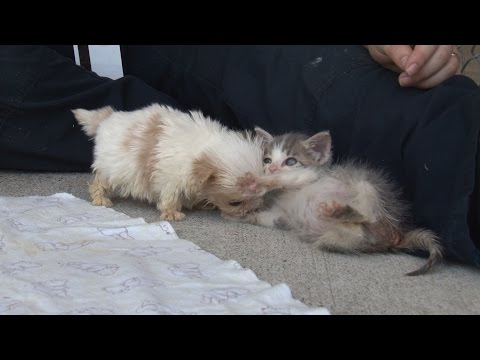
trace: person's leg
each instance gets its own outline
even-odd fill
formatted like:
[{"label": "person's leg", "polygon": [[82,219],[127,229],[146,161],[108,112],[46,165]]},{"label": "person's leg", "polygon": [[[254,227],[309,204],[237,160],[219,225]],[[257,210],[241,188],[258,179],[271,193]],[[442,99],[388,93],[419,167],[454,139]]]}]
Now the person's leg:
[{"label": "person's leg", "polygon": [[401,88],[397,81],[398,75],[383,68],[372,60],[366,50],[360,46],[138,46],[124,48],[127,73],[140,77],[154,87],[182,101],[188,108],[198,108],[232,127],[251,128],[256,125],[274,133],[299,130],[311,133],[327,129],[331,131],[336,158],[356,157],[388,171],[403,188],[406,198],[412,201],[416,224],[430,228],[440,234],[448,258],[480,266],[480,254],[475,226],[478,222],[478,189],[474,191],[475,170],[480,124],[480,91],[473,81],[461,76],[454,77],[437,87],[427,91]]},{"label": "person's leg", "polygon": [[470,225],[471,235],[472,238],[475,243],[477,248],[480,248],[480,151],[477,150],[475,170],[475,186],[470,201],[470,208],[468,216],[468,221]]},{"label": "person's leg", "polygon": [[141,78],[150,85],[181,101],[191,109],[198,109],[229,126],[236,128],[252,128],[256,125],[277,133],[287,131],[313,129],[315,102],[314,95],[305,83],[302,68],[298,66],[299,56],[307,59],[313,47],[245,46],[121,46],[125,73]]},{"label": "person's leg", "polygon": [[374,65],[371,69],[367,67],[358,70],[353,78],[356,90],[355,109],[347,119],[339,116],[339,110],[332,114],[330,104],[347,93],[347,88],[352,86],[352,80],[345,76],[339,77],[319,100],[316,119],[329,119],[327,127],[331,129],[334,147],[342,158],[354,156],[387,170],[402,187],[406,198],[412,202],[415,221],[418,225],[430,228],[440,235],[448,258],[480,267],[480,250],[478,234],[478,209],[480,202],[475,197],[479,184],[475,183],[480,128],[480,90],[471,80],[461,76],[453,77],[434,89],[424,91],[398,87],[396,74],[380,69],[376,70]]},{"label": "person's leg", "polygon": [[0,46],[0,169],[58,171],[89,171],[92,160],[92,144],[77,124],[70,109],[81,108],[93,109],[109,105],[119,110],[131,110],[142,107],[154,102],[176,106],[176,102],[147,85],[139,79],[129,76],[114,81],[101,77],[74,64],[71,60],[44,46]]}]

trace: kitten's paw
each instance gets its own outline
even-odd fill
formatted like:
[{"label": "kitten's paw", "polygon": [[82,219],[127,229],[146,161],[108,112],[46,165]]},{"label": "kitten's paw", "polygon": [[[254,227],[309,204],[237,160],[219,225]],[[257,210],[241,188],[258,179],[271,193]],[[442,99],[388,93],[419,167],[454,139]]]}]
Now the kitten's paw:
[{"label": "kitten's paw", "polygon": [[169,210],[162,212],[160,216],[160,219],[166,221],[180,221],[184,220],[186,216],[184,213],[174,210]]},{"label": "kitten's paw", "polygon": [[291,230],[292,228],[290,224],[286,219],[282,217],[279,217],[273,220],[273,226],[279,229],[286,230]]},{"label": "kitten's paw", "polygon": [[110,199],[103,197],[94,197],[92,200],[92,204],[95,206],[99,206],[112,207],[113,205],[112,201]]},{"label": "kitten's paw", "polygon": [[279,187],[278,181],[277,177],[273,176],[265,176],[267,175],[259,176],[255,175],[249,171],[243,176],[239,178],[237,184],[243,193],[250,195],[254,195],[261,196],[268,191]]},{"label": "kitten's paw", "polygon": [[366,223],[365,226],[368,231],[376,238],[380,239],[384,243],[386,244],[390,243],[390,247],[399,247],[402,242],[406,239],[400,230],[392,226],[385,223],[379,222],[373,223]]},{"label": "kitten's paw", "polygon": [[364,216],[350,206],[348,205],[343,205],[339,204],[335,201],[328,202],[321,202],[318,207],[318,212],[319,216],[339,220],[344,222],[359,223],[366,221]]},{"label": "kitten's paw", "polygon": [[253,218],[251,214],[248,214],[244,216],[235,216],[229,215],[225,213],[221,213],[222,218],[226,219],[225,220],[237,222],[246,223],[251,223],[252,219]]},{"label": "kitten's paw", "polygon": [[221,215],[222,218],[229,221],[235,221],[237,222],[241,220],[241,218],[229,215],[222,212]]},{"label": "kitten's paw", "polygon": [[319,204],[318,211],[320,216],[327,217],[331,217],[336,218],[340,214],[341,214],[345,207],[341,205],[334,201],[329,201],[331,202],[322,202]]},{"label": "kitten's paw", "polygon": [[255,193],[257,191],[258,185],[256,177],[250,172],[247,172],[243,177],[239,178],[238,182],[238,186],[245,192],[251,193]]}]

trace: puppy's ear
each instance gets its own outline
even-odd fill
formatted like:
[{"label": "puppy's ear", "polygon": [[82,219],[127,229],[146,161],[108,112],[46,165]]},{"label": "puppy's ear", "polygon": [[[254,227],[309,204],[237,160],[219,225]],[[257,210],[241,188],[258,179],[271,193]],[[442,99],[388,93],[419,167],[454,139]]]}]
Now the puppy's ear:
[{"label": "puppy's ear", "polygon": [[195,179],[199,184],[203,184],[210,180],[214,178],[217,172],[217,167],[213,163],[209,157],[204,154],[198,158],[193,161],[192,168],[192,174]]},{"label": "puppy's ear", "polygon": [[254,130],[257,136],[261,139],[263,143],[268,143],[273,141],[273,137],[271,134],[259,127],[255,127]]},{"label": "puppy's ear", "polygon": [[308,139],[303,142],[303,144],[314,156],[316,160],[321,165],[327,163],[330,159],[332,154],[331,147],[332,142],[331,141],[331,137],[329,131],[324,131],[317,133]]}]

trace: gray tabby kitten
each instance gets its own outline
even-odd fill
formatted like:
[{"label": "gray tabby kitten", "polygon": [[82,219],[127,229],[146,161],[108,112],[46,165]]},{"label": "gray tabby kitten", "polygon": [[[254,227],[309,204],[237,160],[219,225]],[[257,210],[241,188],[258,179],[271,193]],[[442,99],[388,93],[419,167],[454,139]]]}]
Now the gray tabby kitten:
[{"label": "gray tabby kitten", "polygon": [[[318,174],[317,180],[306,179],[304,186],[277,192],[266,209],[249,214],[239,220],[258,225],[293,229],[301,238],[314,243],[324,250],[344,252],[373,252],[403,249],[420,249],[429,251],[430,255],[425,265],[406,275],[418,275],[429,271],[442,257],[442,248],[434,233],[429,230],[414,228],[408,225],[407,220],[408,207],[400,199],[400,192],[382,172],[352,161],[336,165],[331,165],[331,138],[329,132],[324,131],[310,137],[300,134],[287,134],[274,137],[264,130],[256,128],[256,134],[264,140],[264,170],[267,175],[288,172],[293,175],[302,168],[315,168]],[[262,178],[254,176],[253,181],[262,182]]]}]

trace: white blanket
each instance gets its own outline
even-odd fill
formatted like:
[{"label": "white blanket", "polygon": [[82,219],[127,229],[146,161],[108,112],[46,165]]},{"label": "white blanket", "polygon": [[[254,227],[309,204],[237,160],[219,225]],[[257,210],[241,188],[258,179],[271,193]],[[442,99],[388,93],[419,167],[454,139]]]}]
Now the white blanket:
[{"label": "white blanket", "polygon": [[110,209],[94,206],[69,194],[62,193],[46,197],[0,197],[0,314],[330,314],[326,308],[311,308],[293,298],[287,284],[273,286],[258,279],[252,271],[242,268],[235,260],[223,261],[188,241],[179,239],[169,222],[147,223],[142,218],[134,219]]}]

